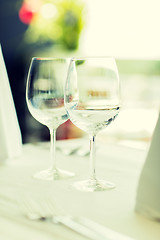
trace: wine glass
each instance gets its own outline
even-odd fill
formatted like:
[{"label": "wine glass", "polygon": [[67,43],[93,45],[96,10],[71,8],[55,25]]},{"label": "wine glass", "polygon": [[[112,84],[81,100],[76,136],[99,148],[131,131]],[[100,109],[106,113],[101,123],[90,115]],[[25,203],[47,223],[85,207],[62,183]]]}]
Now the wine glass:
[{"label": "wine glass", "polygon": [[95,144],[96,136],[99,131],[103,129],[111,123],[117,116],[119,112],[120,106],[120,86],[118,72],[116,64],[115,59],[110,57],[90,57],[86,58],[71,58],[65,89],[65,106],[71,121],[78,127],[84,131],[89,134],[90,140],[90,175],[89,179],[80,181],[73,183],[73,187],[79,190],[86,191],[99,191],[106,190],[116,187],[113,183],[103,180],[97,179],[96,174],[96,168],[95,164],[96,158],[96,148]]},{"label": "wine glass", "polygon": [[56,165],[56,129],[63,123],[68,120],[68,117],[64,105],[64,87],[68,69],[69,63],[69,58],[36,58],[32,58],[29,70],[27,81],[26,93],[26,97],[28,108],[33,117],[42,124],[48,126],[50,133],[51,145],[50,149],[51,159],[51,165],[49,169],[39,172],[34,175],[35,178],[46,180],[62,179],[74,176],[74,174],[70,172],[59,169]]}]

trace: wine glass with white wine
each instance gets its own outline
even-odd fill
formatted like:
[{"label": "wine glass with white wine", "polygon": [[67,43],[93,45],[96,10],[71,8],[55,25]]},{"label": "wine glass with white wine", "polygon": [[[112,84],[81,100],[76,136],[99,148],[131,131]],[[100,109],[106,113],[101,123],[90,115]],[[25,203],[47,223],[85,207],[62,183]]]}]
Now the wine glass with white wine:
[{"label": "wine glass with white wine", "polygon": [[91,57],[87,58],[71,58],[65,89],[65,106],[71,121],[78,127],[84,131],[89,134],[90,140],[90,174],[89,179],[76,182],[73,185],[76,189],[84,191],[99,191],[111,189],[115,187],[113,183],[103,180],[97,178],[96,173],[95,160],[96,162],[96,150],[95,141],[97,133],[111,124],[118,114],[120,109],[120,86],[118,72],[116,64],[115,59],[110,57]]},{"label": "wine glass with white wine", "polygon": [[33,117],[42,124],[48,127],[50,132],[51,145],[50,154],[51,154],[50,161],[51,161],[50,166],[47,170],[43,170],[35,174],[34,177],[39,179],[48,180],[62,179],[74,176],[74,173],[73,173],[57,168],[56,163],[56,129],[63,123],[68,120],[68,117],[64,105],[64,87],[68,69],[69,63],[69,58],[36,58],[32,58],[29,70],[27,81],[26,93],[26,97],[28,108]]}]

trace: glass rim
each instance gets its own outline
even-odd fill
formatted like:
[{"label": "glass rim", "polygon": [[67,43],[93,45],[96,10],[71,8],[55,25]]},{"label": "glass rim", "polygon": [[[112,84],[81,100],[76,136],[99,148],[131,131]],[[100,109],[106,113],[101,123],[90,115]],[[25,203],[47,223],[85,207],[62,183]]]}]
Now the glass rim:
[{"label": "glass rim", "polygon": [[71,60],[71,57],[32,57],[32,61],[35,60]]},{"label": "glass rim", "polygon": [[83,57],[73,57],[72,56],[71,61],[81,60],[96,59],[110,59],[114,60],[117,58],[113,56],[85,56]]}]

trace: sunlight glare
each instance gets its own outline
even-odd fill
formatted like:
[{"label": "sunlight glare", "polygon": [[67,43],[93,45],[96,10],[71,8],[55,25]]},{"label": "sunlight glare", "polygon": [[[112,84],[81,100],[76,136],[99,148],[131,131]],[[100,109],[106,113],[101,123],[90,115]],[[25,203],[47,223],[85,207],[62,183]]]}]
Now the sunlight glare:
[{"label": "sunlight glare", "polygon": [[56,6],[50,3],[48,3],[43,5],[42,5],[41,9],[41,13],[43,17],[43,18],[48,19],[53,18],[51,19],[56,18],[58,12]]}]

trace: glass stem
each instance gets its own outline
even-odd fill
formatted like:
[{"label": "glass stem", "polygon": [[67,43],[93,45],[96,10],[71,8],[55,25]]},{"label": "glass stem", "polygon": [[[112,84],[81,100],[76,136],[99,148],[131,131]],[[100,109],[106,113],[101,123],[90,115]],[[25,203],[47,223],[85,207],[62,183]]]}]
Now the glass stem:
[{"label": "glass stem", "polygon": [[51,154],[50,159],[51,163],[49,164],[51,164],[50,168],[54,170],[56,169],[56,130],[52,129],[50,129],[50,156]]},{"label": "glass stem", "polygon": [[97,136],[91,136],[90,139],[90,179],[92,180],[96,180],[95,164],[96,162],[96,152],[95,137]]}]

